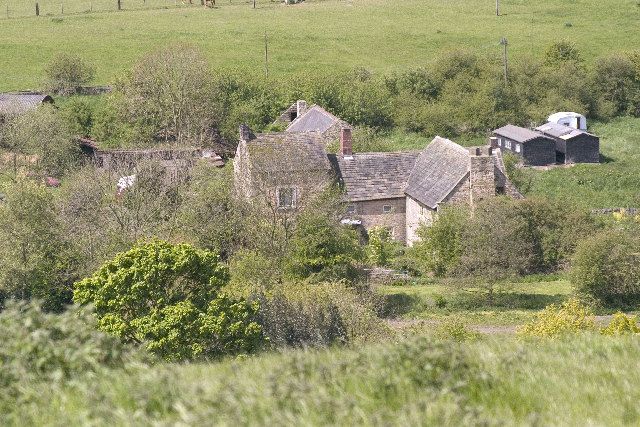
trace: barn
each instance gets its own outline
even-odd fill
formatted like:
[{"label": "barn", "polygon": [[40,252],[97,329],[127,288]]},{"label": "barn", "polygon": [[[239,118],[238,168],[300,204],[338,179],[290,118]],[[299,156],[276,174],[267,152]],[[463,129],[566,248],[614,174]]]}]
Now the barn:
[{"label": "barn", "polygon": [[556,162],[565,164],[578,163],[599,163],[600,159],[599,145],[599,139],[598,137],[583,130],[576,129],[570,126],[553,123],[547,123],[536,128],[536,130],[551,138],[555,141],[556,157]]},{"label": "barn", "polygon": [[496,137],[496,143],[499,148],[505,152],[510,152],[515,154],[522,158],[524,164],[534,166],[548,165],[556,163],[556,144],[554,139],[540,132],[509,124],[493,131],[493,135]]}]

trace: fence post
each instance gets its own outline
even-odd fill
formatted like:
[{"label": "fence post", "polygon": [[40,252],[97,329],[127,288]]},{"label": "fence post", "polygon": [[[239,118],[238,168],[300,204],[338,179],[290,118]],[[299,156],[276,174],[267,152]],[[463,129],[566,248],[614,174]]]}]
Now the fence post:
[{"label": "fence post", "polygon": [[39,16],[40,12],[39,11],[39,5],[37,1],[35,4],[35,12],[36,16]]},{"label": "fence post", "polygon": [[122,10],[121,5],[121,0],[117,0],[117,10],[120,10],[118,11]]}]

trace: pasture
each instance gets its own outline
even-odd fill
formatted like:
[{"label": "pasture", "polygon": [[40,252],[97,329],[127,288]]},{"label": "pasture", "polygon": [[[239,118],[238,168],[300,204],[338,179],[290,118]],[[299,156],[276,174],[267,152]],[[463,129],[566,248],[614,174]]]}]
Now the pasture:
[{"label": "pasture", "polygon": [[116,11],[116,0],[39,0],[40,16],[35,18],[35,3],[22,0],[0,0],[0,90],[32,89],[41,86],[43,66],[58,51],[73,51],[97,65],[97,83],[110,83],[144,53],[169,43],[188,42],[200,46],[206,53],[214,66],[220,69],[239,68],[264,73],[264,35],[268,36],[269,78],[308,72],[364,67],[375,72],[389,72],[420,66],[444,51],[465,48],[501,60],[502,48],[498,43],[501,37],[509,39],[509,60],[514,61],[529,55],[539,56],[551,42],[563,39],[574,40],[587,60],[614,50],[636,49],[639,41],[640,8],[635,0],[604,1],[590,0],[573,0],[568,2],[511,0],[501,2],[502,17],[495,16],[495,2],[485,0],[407,0],[400,2],[380,0],[339,1],[335,0],[310,0],[300,4],[287,6],[279,2],[259,0],[255,10],[248,1],[219,1],[214,9],[206,9],[199,5],[185,5],[174,0],[122,0],[123,11]]}]

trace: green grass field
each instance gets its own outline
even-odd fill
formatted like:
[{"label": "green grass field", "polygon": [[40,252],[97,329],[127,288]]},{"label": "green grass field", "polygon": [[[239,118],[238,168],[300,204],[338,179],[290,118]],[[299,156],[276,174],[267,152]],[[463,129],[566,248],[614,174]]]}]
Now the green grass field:
[{"label": "green grass field", "polygon": [[[35,89],[41,84],[43,66],[58,51],[74,51],[97,65],[97,83],[109,83],[145,52],[172,42],[192,42],[204,50],[215,67],[237,67],[263,72],[264,34],[269,36],[270,77],[275,78],[293,73],[349,68],[360,66],[379,72],[389,72],[428,63],[434,55],[453,49],[466,48],[501,59],[500,37],[508,37],[512,61],[527,55],[541,55],[547,44],[562,38],[575,41],[587,60],[611,51],[637,48],[639,41],[640,8],[635,0],[573,0],[568,2],[515,0],[501,1],[503,16],[495,17],[495,2],[483,0],[407,0],[400,2],[376,0],[336,1],[310,0],[298,5],[286,6],[278,2],[259,1],[255,11],[248,1],[218,2],[218,8],[206,10],[200,6],[183,7],[172,0],[123,0],[124,11],[114,11],[116,0],[40,0],[41,17],[34,17],[34,3],[21,0],[0,0],[0,90]],[[165,6],[165,9],[131,10]],[[91,9],[104,12],[87,13]],[[7,5],[10,19],[6,19]],[[65,15],[61,15],[63,3]]]}]

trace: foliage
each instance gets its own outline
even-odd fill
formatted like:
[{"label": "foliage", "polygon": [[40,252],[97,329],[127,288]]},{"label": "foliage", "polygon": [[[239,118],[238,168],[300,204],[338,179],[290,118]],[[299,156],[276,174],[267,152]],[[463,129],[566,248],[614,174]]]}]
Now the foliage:
[{"label": "foliage", "polygon": [[556,338],[566,335],[595,329],[593,314],[590,308],[582,303],[577,298],[573,298],[566,301],[560,305],[552,304],[546,307],[543,311],[536,315],[536,319],[530,323],[523,326],[517,331],[519,335],[525,337],[541,337]]},{"label": "foliage", "polygon": [[3,243],[0,247],[0,295],[2,299],[11,298],[26,300],[39,299],[46,311],[60,311],[71,302],[71,286],[76,277],[75,256],[58,218],[52,195],[42,186],[27,180],[21,180],[8,191],[4,202],[0,204],[0,239]]},{"label": "foliage", "polygon": [[74,97],[60,107],[60,113],[64,118],[68,125],[70,133],[75,136],[87,136],[91,135],[95,116],[94,106],[96,101],[92,102],[85,98],[79,97]]},{"label": "foliage", "polygon": [[343,283],[285,283],[273,288],[265,293],[258,293],[257,297],[260,302],[259,318],[265,334],[271,345],[276,347],[291,346],[316,347],[342,343],[362,342],[386,336],[388,332],[380,320],[376,317],[373,306],[362,297]]},{"label": "foliage", "polygon": [[301,214],[298,219],[291,240],[289,253],[286,260],[285,274],[294,279],[305,279],[310,278],[318,281],[343,279],[352,281],[356,279],[359,274],[357,264],[363,260],[363,252],[354,231],[343,227],[336,219],[322,213],[317,213],[312,211]]},{"label": "foliage", "polygon": [[436,331],[436,336],[442,339],[449,339],[454,341],[461,342],[476,339],[480,336],[478,333],[471,330],[466,326],[462,319],[455,317],[451,317],[439,324]]},{"label": "foliage", "polygon": [[45,71],[46,79],[45,84],[48,90],[60,95],[68,95],[76,93],[85,85],[89,83],[94,79],[96,70],[94,66],[75,54],[60,52],[47,64]]},{"label": "foliage", "polygon": [[578,293],[593,298],[606,305],[622,307],[636,304],[640,299],[640,261],[638,257],[640,246],[640,238],[631,232],[608,231],[593,236],[579,243],[572,263],[571,280]]},{"label": "foliage", "polygon": [[613,315],[613,317],[607,327],[601,329],[601,333],[604,335],[616,336],[621,335],[632,334],[636,334],[640,333],[640,328],[637,324],[636,316],[628,316],[621,312],[618,312]]},{"label": "foliage", "polygon": [[258,306],[239,300],[234,300],[219,292],[229,279],[227,269],[219,263],[217,254],[206,250],[199,250],[185,244],[175,245],[156,240],[149,243],[139,245],[107,262],[91,277],[76,283],[74,293],[74,301],[83,304],[91,303],[95,304],[99,329],[121,338],[126,342],[144,343],[149,351],[167,360],[180,360],[219,356],[225,354],[251,351],[259,345],[261,340],[261,329],[253,320]]},{"label": "foliage", "polygon": [[282,280],[282,273],[281,268],[278,264],[278,260],[271,256],[264,255],[261,251],[245,249],[237,252],[233,255],[229,261],[229,266],[231,277],[230,285],[233,289],[248,294],[255,292],[268,290],[275,286],[280,285]]},{"label": "foliage", "polygon": [[391,265],[391,264],[394,259],[402,250],[399,243],[393,239],[390,231],[388,228],[380,227],[374,227],[368,231],[369,241],[365,249],[366,256],[368,261],[371,265],[383,267]]}]

